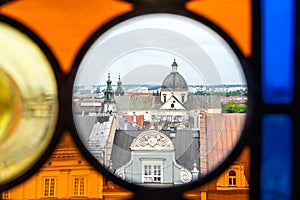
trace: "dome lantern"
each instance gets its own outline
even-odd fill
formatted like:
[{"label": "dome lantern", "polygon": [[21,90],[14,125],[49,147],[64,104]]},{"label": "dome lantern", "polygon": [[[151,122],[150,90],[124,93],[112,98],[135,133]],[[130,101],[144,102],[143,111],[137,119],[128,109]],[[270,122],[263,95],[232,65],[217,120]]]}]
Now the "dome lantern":
[{"label": "dome lantern", "polygon": [[177,72],[177,68],[178,66],[176,62],[175,57],[172,65],[172,72]]}]

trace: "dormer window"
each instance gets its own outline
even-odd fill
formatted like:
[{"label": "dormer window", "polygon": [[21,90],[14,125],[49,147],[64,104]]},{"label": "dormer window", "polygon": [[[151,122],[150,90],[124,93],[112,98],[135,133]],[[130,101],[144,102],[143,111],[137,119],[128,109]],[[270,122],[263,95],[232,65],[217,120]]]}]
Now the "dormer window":
[{"label": "dormer window", "polygon": [[242,190],[250,188],[246,178],[243,164],[241,163],[236,162],[224,173],[219,177],[217,183],[216,182],[217,190]]}]

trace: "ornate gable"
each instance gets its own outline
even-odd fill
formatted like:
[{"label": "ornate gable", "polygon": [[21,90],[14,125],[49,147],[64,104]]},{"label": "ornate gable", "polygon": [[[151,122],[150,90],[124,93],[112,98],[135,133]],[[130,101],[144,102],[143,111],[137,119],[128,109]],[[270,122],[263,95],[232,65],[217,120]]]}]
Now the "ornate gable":
[{"label": "ornate gable", "polygon": [[174,147],[172,141],[164,134],[158,131],[153,130],[149,130],[142,133],[134,140],[131,146],[131,150],[174,150]]},{"label": "ornate gable", "polygon": [[249,189],[249,185],[245,175],[244,165],[241,163],[237,161],[235,161],[228,169],[219,176],[217,180],[216,185],[217,190],[242,190]]}]

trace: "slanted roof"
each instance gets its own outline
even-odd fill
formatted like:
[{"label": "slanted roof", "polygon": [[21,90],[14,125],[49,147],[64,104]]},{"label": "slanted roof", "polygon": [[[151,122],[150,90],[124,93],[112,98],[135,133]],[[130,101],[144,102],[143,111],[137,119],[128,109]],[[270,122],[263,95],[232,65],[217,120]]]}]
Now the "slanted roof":
[{"label": "slanted roof", "polygon": [[159,108],[161,105],[159,96],[116,96],[115,98],[117,110],[121,111],[122,110],[148,110],[159,109]]},{"label": "slanted roof", "polygon": [[210,108],[217,109],[221,109],[221,97],[216,95],[189,95],[188,98],[187,102],[184,104],[188,110],[203,109],[212,109]]},{"label": "slanted roof", "polygon": [[113,116],[106,116],[104,117],[99,117],[98,116],[97,121],[94,125],[89,137],[89,141],[88,142],[93,145],[99,145],[100,147],[100,148],[104,149],[106,144],[107,144],[107,140],[109,136],[110,132],[111,124],[112,124]]},{"label": "slanted roof", "polygon": [[88,140],[91,133],[94,125],[97,121],[97,116],[88,116],[74,115],[74,120],[77,131],[82,141],[85,142]]},{"label": "slanted roof", "polygon": [[[115,96],[115,98],[117,110],[121,111],[126,110],[159,110],[160,108],[163,104],[161,101],[160,96]],[[188,101],[183,105],[185,106],[187,110],[209,109],[213,108],[214,109],[221,109],[221,98],[220,96],[212,95],[202,96],[204,95],[188,95]]]},{"label": "slanted roof", "polygon": [[[196,162],[198,169],[199,167],[199,157],[200,159],[199,150],[199,140],[198,135],[199,137],[199,131],[193,130],[194,131],[188,130],[177,130],[176,138],[172,140],[174,144],[175,148],[175,158],[178,163],[191,170],[193,167],[194,162]],[[169,137],[170,136],[170,132],[165,130],[165,135],[166,133]]]},{"label": "slanted roof", "polygon": [[112,151],[111,157],[113,170],[114,169],[116,169],[124,165],[130,161],[130,155],[131,157],[130,148],[131,144],[136,137],[141,133],[144,131],[122,130],[117,130],[115,134]]},{"label": "slanted roof", "polygon": [[109,123],[109,120],[110,116],[90,116],[74,115],[74,120],[76,128],[77,131],[81,139],[84,143],[88,141],[90,137],[97,122],[99,122],[99,124]]},{"label": "slanted roof", "polygon": [[207,114],[206,117],[207,141],[207,154],[208,170],[214,169],[219,163],[225,159],[236,145],[241,136],[243,129],[246,117],[246,113],[229,113],[225,114]]}]

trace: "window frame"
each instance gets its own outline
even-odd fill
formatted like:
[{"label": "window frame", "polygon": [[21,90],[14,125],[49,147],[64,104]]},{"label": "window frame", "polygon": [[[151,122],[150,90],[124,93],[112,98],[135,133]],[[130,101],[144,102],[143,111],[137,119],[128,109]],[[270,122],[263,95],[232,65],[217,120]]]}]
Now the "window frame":
[{"label": "window frame", "polygon": [[[81,197],[83,197],[87,196],[87,177],[85,176],[73,176],[72,181],[72,196]],[[77,187],[76,189],[76,180],[78,180]],[[82,184],[83,182],[83,186]],[[82,192],[83,190],[83,194]]]},{"label": "window frame", "polygon": [[10,199],[10,190],[5,190],[1,192],[0,200],[1,199]]},{"label": "window frame", "polygon": [[[155,159],[155,160],[148,159],[142,161],[142,183],[149,184],[163,184],[163,160],[159,160]],[[144,167],[149,167],[147,170],[150,170],[150,174],[145,174],[146,172],[146,168]],[[155,178],[161,179],[159,181],[155,181]],[[146,179],[149,179],[150,177],[151,181],[146,181]],[[155,170],[158,170],[159,173],[157,175],[156,172],[158,171]],[[157,167],[159,167],[159,169],[155,169]]]},{"label": "window frame", "polygon": [[[57,177],[43,177],[43,185],[42,196],[45,197],[56,197],[57,180]],[[51,186],[53,182],[53,194],[51,194]],[[48,186],[46,188],[46,181],[49,180]],[[47,191],[47,195],[46,193]]]},{"label": "window frame", "polygon": [[[235,187],[239,186],[237,184],[238,179],[237,181],[238,178],[237,173],[234,169],[230,169],[228,172],[228,183],[229,187]],[[232,171],[234,174],[233,176],[231,173]]]}]

